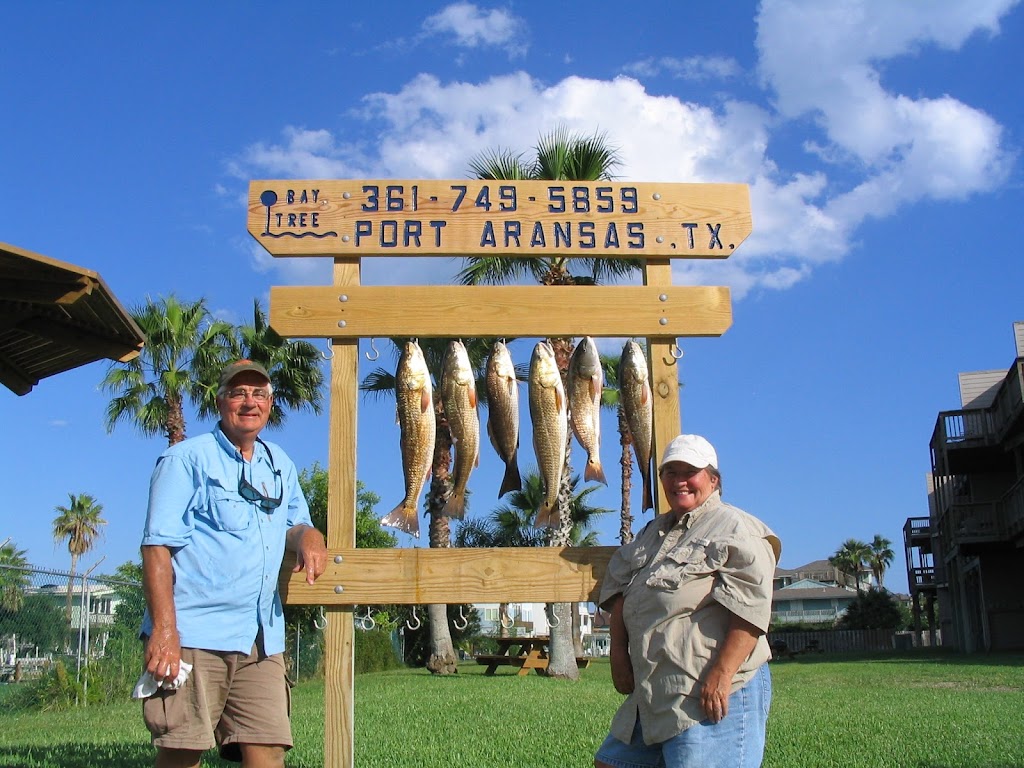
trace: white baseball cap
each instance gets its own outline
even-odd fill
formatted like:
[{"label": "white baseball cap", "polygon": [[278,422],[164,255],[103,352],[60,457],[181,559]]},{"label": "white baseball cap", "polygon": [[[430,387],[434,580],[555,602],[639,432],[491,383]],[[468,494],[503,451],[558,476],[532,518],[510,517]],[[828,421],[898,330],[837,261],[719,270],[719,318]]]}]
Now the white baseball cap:
[{"label": "white baseball cap", "polygon": [[688,434],[676,436],[668,445],[659,466],[659,471],[669,462],[679,461],[700,469],[711,467],[718,469],[718,458],[714,448],[703,436]]}]

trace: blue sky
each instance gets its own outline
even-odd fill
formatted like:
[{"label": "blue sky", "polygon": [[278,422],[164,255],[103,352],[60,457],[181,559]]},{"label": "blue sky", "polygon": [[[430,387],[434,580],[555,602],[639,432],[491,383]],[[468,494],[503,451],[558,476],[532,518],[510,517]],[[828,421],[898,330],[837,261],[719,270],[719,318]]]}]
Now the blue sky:
[{"label": "blue sky", "polygon": [[[55,2],[5,4],[0,32],[0,241],[98,271],[127,307],[170,292],[188,300],[204,297],[219,316],[239,323],[249,319],[254,297],[266,305],[271,285],[322,285],[330,282],[329,259],[272,259],[246,232],[245,198],[249,179],[466,178],[470,158],[494,146],[529,151],[540,135],[560,125],[588,134],[601,130],[620,151],[625,181],[743,182],[751,185],[754,233],[728,262],[674,262],[675,284],[731,285],[735,322],[720,339],[681,339],[682,427],[706,435],[718,447],[727,499],[765,520],[783,539],[785,568],[828,556],[847,537],[888,536],[898,554],[887,585],[906,590],[901,530],[907,516],[927,515],[928,444],[938,411],[959,408],[958,371],[1008,368],[1015,356],[1011,323],[1024,319],[1020,151],[1024,129],[1024,86],[1020,78],[1024,12],[1014,0],[788,2],[688,4],[585,2],[339,4]],[[49,537],[54,510],[71,493],[91,493],[103,504],[107,535],[84,565],[105,556],[101,572],[136,557],[150,472],[163,440],[103,426],[102,362],[43,381],[25,398],[2,390],[4,507],[0,527],[39,566],[67,568],[69,555]],[[361,401],[357,476],[382,497],[381,515],[402,497],[398,433],[391,404]],[[461,265],[455,260],[395,259],[364,266],[364,283],[446,283]],[[275,434],[301,468],[327,459],[327,417],[298,414]],[[491,510],[502,466],[487,443],[470,484],[474,514]],[[604,463],[614,466],[617,452],[610,418],[605,427]],[[615,509],[619,489],[614,485],[591,498]],[[615,544],[617,515],[601,525],[602,543]],[[517,363],[529,360],[529,343],[511,347]],[[190,435],[211,428],[190,417]],[[522,464],[533,463],[528,438]]]}]

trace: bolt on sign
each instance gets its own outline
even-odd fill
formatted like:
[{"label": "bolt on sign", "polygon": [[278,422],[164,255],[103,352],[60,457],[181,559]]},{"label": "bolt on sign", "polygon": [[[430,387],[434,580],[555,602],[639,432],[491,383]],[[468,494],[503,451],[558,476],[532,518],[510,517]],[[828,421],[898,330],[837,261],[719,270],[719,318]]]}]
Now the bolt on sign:
[{"label": "bolt on sign", "polygon": [[752,231],[748,186],[744,184],[704,184],[637,182],[442,180],[395,181],[391,180],[267,181],[250,181],[247,230],[274,256],[434,256],[438,255],[579,256],[614,258],[728,258]]}]

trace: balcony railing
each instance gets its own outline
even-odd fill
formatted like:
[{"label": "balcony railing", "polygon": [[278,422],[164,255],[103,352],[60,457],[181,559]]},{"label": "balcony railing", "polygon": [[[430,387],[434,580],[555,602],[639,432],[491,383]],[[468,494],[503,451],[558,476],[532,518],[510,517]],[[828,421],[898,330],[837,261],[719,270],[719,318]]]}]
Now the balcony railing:
[{"label": "balcony railing", "polygon": [[933,450],[995,444],[1001,441],[1024,409],[1024,358],[1017,358],[1000,385],[989,408],[940,412],[931,442]]},{"label": "balcony railing", "polygon": [[1021,477],[1008,491],[995,501],[978,503],[954,503],[947,509],[940,522],[943,552],[947,558],[955,554],[954,548],[959,545],[989,543],[1012,540],[1024,534],[1024,477]]},{"label": "balcony railing", "polygon": [[910,586],[912,590],[920,588],[934,586],[936,583],[936,572],[934,567],[917,567],[909,570],[910,580]]}]

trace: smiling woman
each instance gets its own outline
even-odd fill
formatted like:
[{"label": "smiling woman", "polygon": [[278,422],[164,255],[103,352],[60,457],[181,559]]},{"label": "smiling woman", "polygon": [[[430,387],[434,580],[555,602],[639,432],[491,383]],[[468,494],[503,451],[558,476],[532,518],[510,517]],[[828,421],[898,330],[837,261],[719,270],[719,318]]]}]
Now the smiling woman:
[{"label": "smiling woman", "polygon": [[668,444],[658,470],[670,509],[647,525],[633,542],[620,548],[613,557],[601,588],[600,604],[610,611],[610,657],[613,682],[618,693],[627,694],[594,761],[598,768],[632,765],[663,765],[674,768],[692,765],[722,765],[755,768],[762,762],[772,683],[766,662],[771,656],[766,637],[771,611],[771,583],[782,545],[773,532],[757,519],[721,501],[717,452],[707,440],[697,435],[680,435]]}]

